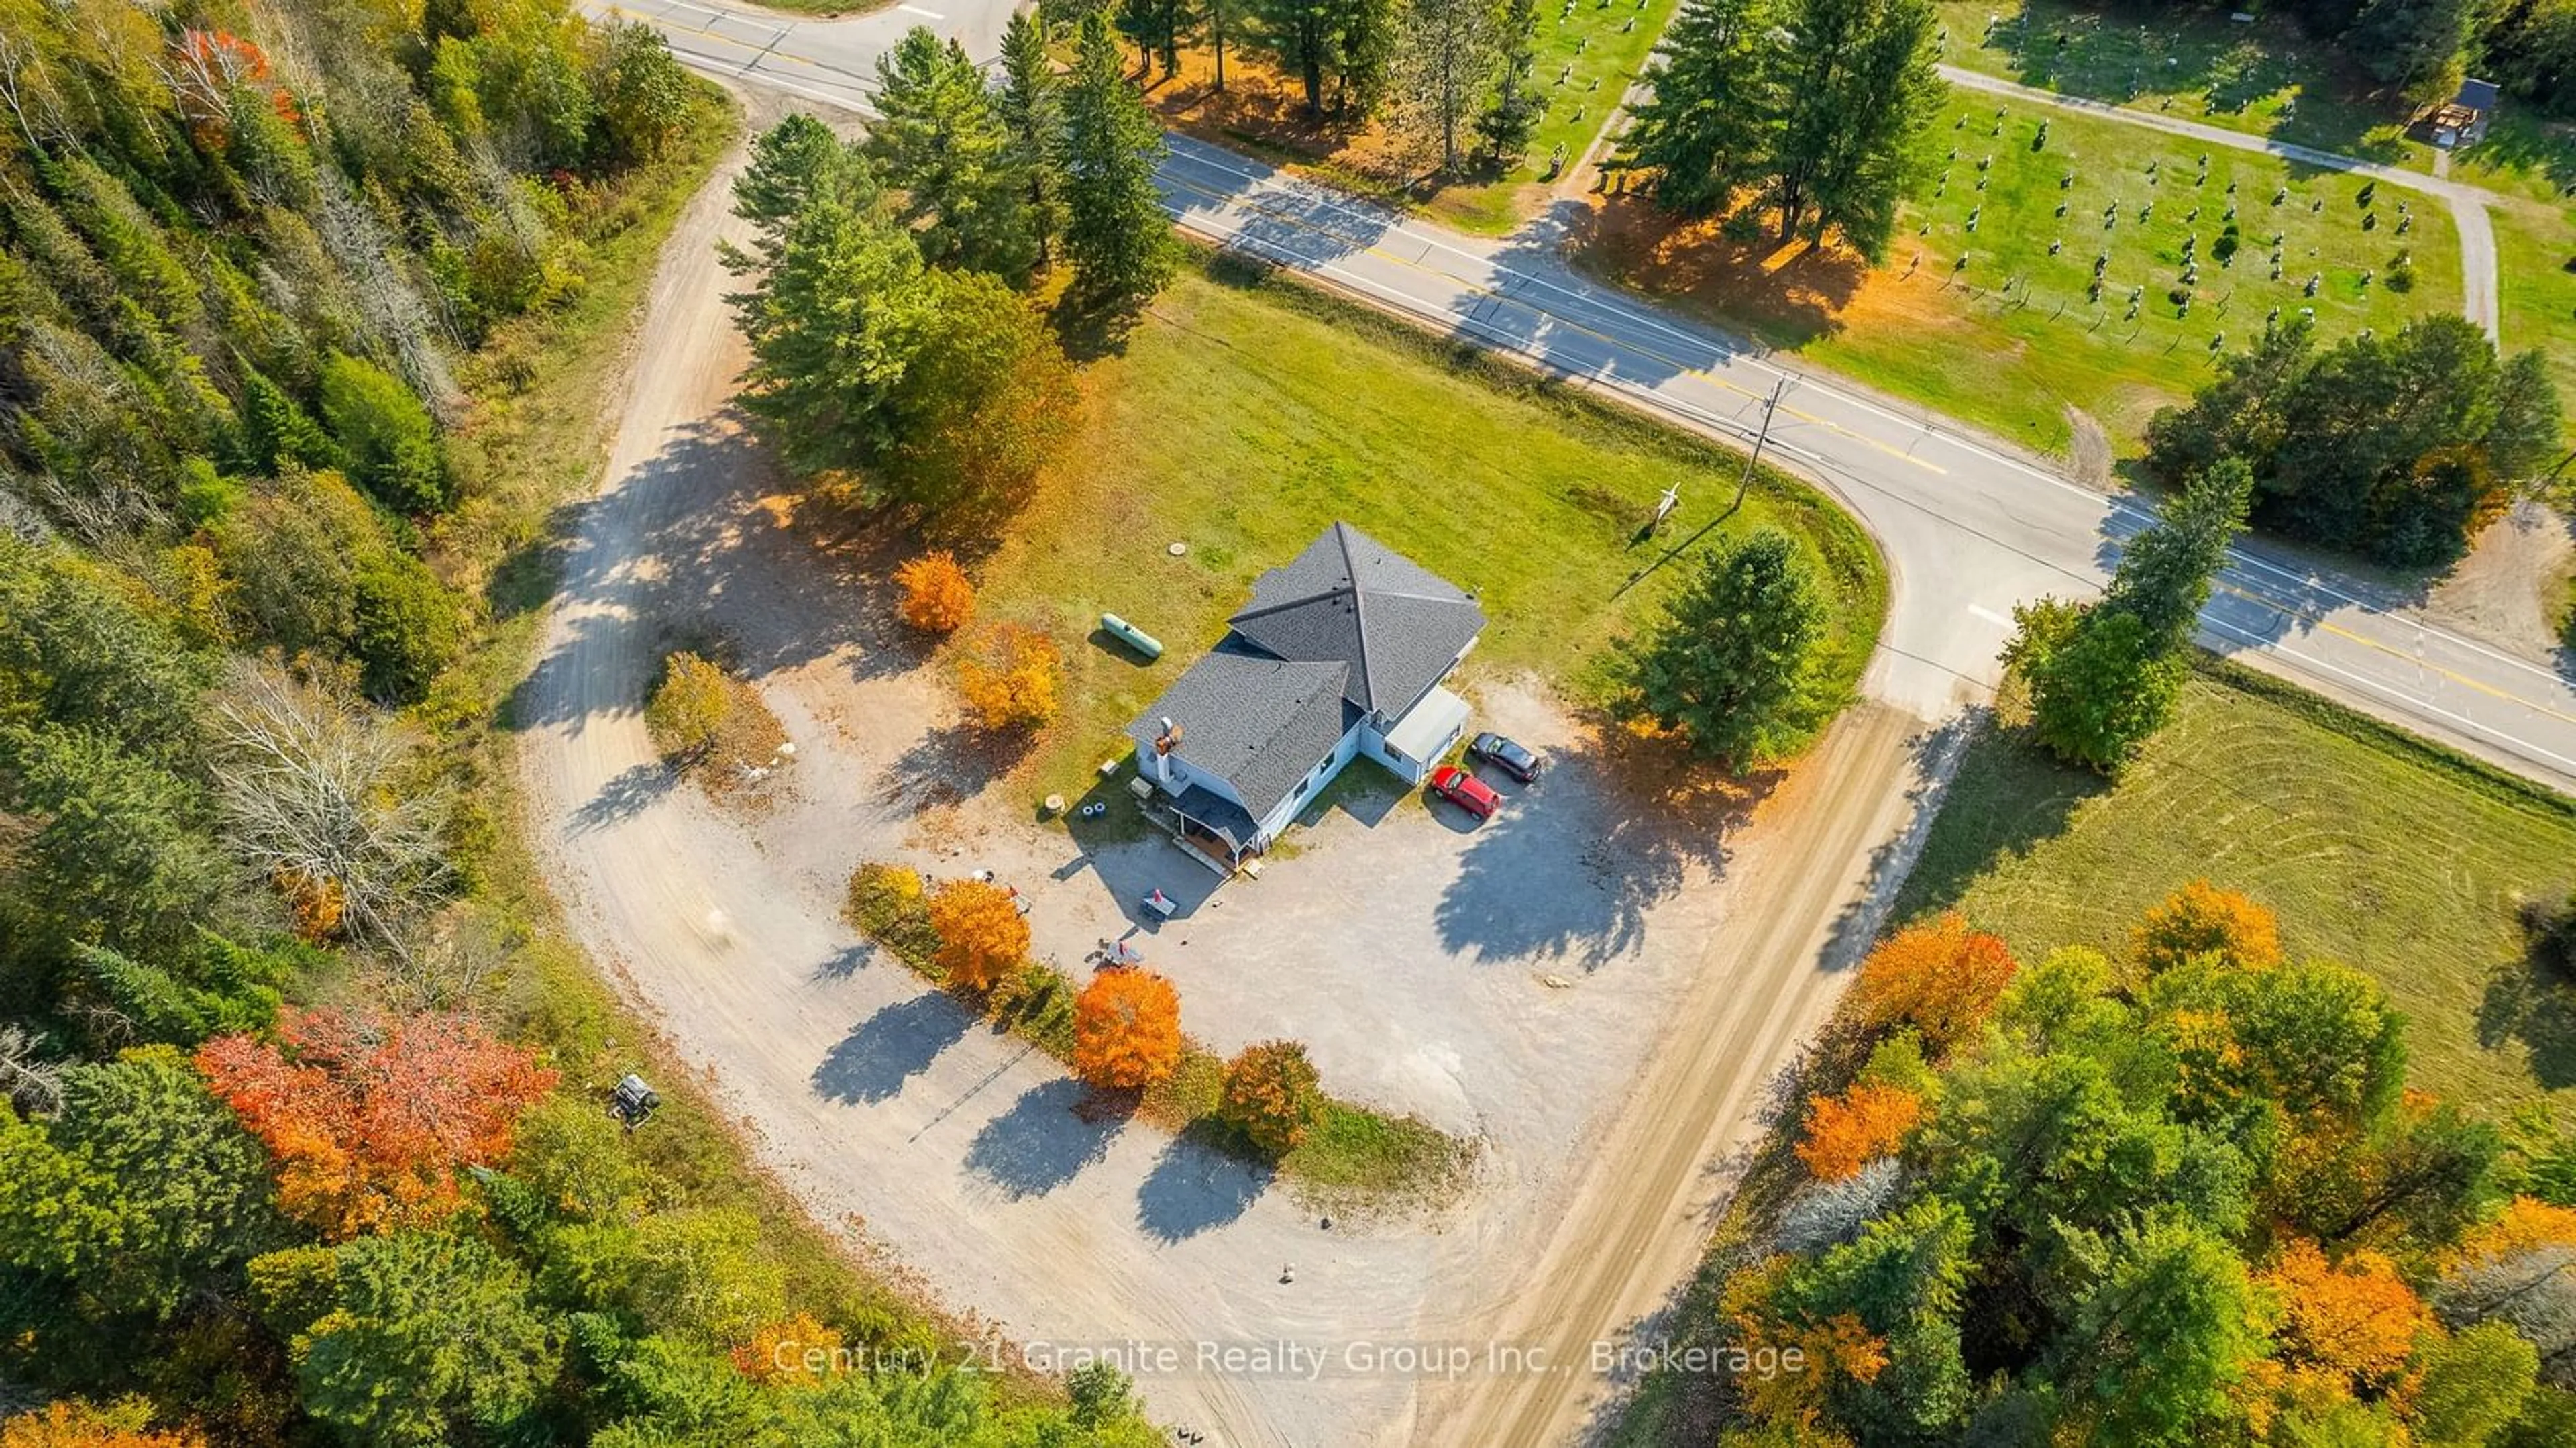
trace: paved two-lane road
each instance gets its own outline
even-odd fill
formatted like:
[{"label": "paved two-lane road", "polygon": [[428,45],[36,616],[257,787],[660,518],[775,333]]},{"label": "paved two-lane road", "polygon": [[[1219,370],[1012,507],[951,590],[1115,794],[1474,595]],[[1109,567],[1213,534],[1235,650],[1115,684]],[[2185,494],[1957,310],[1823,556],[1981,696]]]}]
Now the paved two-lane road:
[{"label": "paved two-lane road", "polygon": [[[1704,432],[1745,436],[1785,367],[1775,357],[1578,274],[1559,257],[1544,219],[1505,241],[1472,238],[1296,179],[1223,149],[1175,136],[1160,180],[1183,230],[1283,265],[1373,305],[1597,386],[1657,415]],[[1894,609],[1869,687],[1874,696],[1934,718],[1991,686],[2013,606],[2045,593],[2080,594],[2100,585],[2123,540],[2152,517],[2142,505],[2093,491],[1964,427],[1815,374],[1795,373],[1771,446],[1844,500],[1877,537],[1896,577]],[[2576,790],[2576,691],[2564,674],[2430,622],[2399,600],[2251,541],[2240,549],[2202,623],[2211,646],[2564,790]],[[863,111],[878,56],[915,23],[957,36],[979,59],[992,56],[1012,9],[1007,0],[924,0],[841,21],[803,20],[697,0],[653,0],[614,8],[662,27],[683,59],[709,73]],[[2431,189],[2446,184],[2408,175],[2406,184]]]}]

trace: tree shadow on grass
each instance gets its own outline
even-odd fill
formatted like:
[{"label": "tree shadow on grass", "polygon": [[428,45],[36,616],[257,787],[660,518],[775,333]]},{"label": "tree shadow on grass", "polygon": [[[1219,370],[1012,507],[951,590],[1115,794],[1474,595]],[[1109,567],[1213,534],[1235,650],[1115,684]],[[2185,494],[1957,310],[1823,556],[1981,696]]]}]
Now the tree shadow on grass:
[{"label": "tree shadow on grass", "polygon": [[2539,959],[2536,949],[2520,958],[2501,961],[2493,968],[2476,1016],[2479,1044],[2492,1050],[2516,1039],[2524,1044],[2535,1079],[2549,1090],[2576,1084],[2576,991],[2555,968]]},{"label": "tree shadow on grass", "polygon": [[883,1007],[828,1051],[810,1077],[817,1091],[827,1099],[843,1103],[878,1104],[895,1098],[910,1079],[928,1069],[946,1049],[965,1037],[973,1020],[955,1000],[933,992]]},{"label": "tree shadow on grass", "polygon": [[1866,260],[1851,252],[1796,241],[1783,245],[1768,226],[1749,239],[1730,238],[1717,220],[1689,220],[1663,211],[1641,193],[1604,196],[1593,205],[1558,207],[1565,253],[1590,270],[1652,295],[1682,297],[1771,348],[1791,350],[1841,329],[1840,314],[1856,297],[1870,273]]},{"label": "tree shadow on grass", "polygon": [[1273,1169],[1229,1155],[1215,1139],[1215,1130],[1201,1122],[1171,1139],[1138,1191],[1138,1224],[1156,1241],[1169,1245],[1238,1220],[1266,1191],[1274,1175]]},{"label": "tree shadow on grass", "polygon": [[1058,1078],[1026,1091],[1008,1110],[988,1121],[975,1137],[965,1158],[968,1169],[1014,1200],[1050,1193],[1105,1157],[1110,1145],[1127,1124],[1124,1116],[1081,1112],[1087,1088],[1069,1078]]},{"label": "tree shadow on grass", "polygon": [[1970,742],[1923,847],[1889,915],[1898,922],[1957,905],[1978,881],[2004,860],[2019,857],[2064,833],[2078,808],[2111,790],[2110,782],[2094,772],[2062,765],[2047,756],[2019,730],[1988,722]]}]

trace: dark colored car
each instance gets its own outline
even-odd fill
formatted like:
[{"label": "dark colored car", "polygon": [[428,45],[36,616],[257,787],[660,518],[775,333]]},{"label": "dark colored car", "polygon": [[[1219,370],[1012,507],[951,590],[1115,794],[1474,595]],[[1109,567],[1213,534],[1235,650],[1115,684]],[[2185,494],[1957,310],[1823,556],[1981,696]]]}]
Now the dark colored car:
[{"label": "dark colored car", "polygon": [[1490,817],[1500,805],[1500,798],[1492,789],[1463,768],[1455,765],[1444,765],[1435,770],[1430,777],[1429,786],[1433,792],[1466,810],[1480,819]]},{"label": "dark colored car", "polygon": [[1467,746],[1467,752],[1471,757],[1489,762],[1523,783],[1534,782],[1542,770],[1543,760],[1539,755],[1510,738],[1491,732],[1483,732],[1475,736]]}]

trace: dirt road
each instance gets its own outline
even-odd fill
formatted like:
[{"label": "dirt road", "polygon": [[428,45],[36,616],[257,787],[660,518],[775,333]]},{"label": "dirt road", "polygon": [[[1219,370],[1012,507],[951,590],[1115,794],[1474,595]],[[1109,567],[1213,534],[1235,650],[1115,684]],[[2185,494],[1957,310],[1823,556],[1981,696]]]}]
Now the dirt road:
[{"label": "dirt road", "polygon": [[[1088,1123],[1067,1109],[1080,1094],[1047,1059],[988,1029],[868,950],[836,917],[850,844],[899,840],[915,829],[913,803],[879,789],[899,740],[936,726],[940,692],[867,635],[883,604],[797,568],[766,505],[770,475],[726,408],[743,356],[721,298],[728,281],[713,259],[736,157],[685,215],[664,258],[602,490],[578,518],[539,665],[512,701],[539,842],[573,927],[817,1219],[892,1255],[948,1304],[1026,1345],[1180,1353],[1178,1366],[1133,1363],[1158,1418],[1208,1428],[1211,1442],[1326,1448],[1371,1443],[1561,1442],[1603,1391],[1584,1367],[1592,1338],[1632,1330],[1684,1276],[1726,1179],[1701,1170],[1741,1137],[1766,1084],[1831,1001],[1893,876],[1902,837],[1924,814],[1925,725],[1875,705],[1845,720],[1735,843],[1739,863],[1681,918],[1742,923],[1708,932],[1698,969],[1677,983],[1663,1036],[1610,1042],[1598,1063],[1604,1081],[1639,1084],[1604,1093],[1573,1154],[1517,1148],[1504,1133],[1469,1203],[1436,1219],[1321,1224],[1251,1169],[1129,1122]],[[801,801],[766,835],[671,782],[655,759],[638,706],[661,651],[712,604],[750,621],[748,667],[800,742]],[[1563,1372],[1484,1374],[1429,1390],[1416,1362],[1375,1357],[1372,1343],[1567,1342]],[[1295,1342],[1320,1370],[1210,1363],[1203,1352]],[[805,822],[830,818],[836,848],[815,849]]]},{"label": "dirt road", "polygon": [[1613,1120],[1583,1191],[1569,1203],[1536,1259],[1522,1257],[1509,1275],[1515,1290],[1474,1310],[1478,1333],[1537,1352],[1528,1371],[1495,1373],[1435,1396],[1425,1416],[1440,1429],[1423,1439],[1478,1448],[1528,1448],[1577,1442],[1615,1408],[1623,1357],[1651,1351],[1663,1337],[1660,1315],[1691,1271],[1735,1178],[1734,1161],[1760,1135],[1769,1086],[1836,1002],[1859,952],[1876,933],[1889,891],[1908,869],[1966,736],[1962,725],[1936,735],[1897,711],[1865,704],[1842,722],[1783,794],[1764,804],[1776,831],[1732,888],[1738,901],[1759,904],[1713,940],[1694,988],[1624,1111]]}]

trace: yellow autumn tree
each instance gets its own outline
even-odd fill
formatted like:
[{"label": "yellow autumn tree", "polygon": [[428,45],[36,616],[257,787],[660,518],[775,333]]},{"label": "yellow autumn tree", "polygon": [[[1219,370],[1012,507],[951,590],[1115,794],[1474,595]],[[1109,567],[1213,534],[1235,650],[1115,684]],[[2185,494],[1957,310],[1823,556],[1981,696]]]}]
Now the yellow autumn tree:
[{"label": "yellow autumn tree", "polygon": [[150,1430],[151,1404],[141,1397],[132,1397],[101,1408],[78,1400],[57,1400],[44,1408],[0,1420],[0,1448],[204,1448],[206,1439],[193,1428],[163,1431]]},{"label": "yellow autumn tree", "polygon": [[2215,953],[2237,967],[2261,969],[2281,964],[2283,956],[2274,912],[2240,892],[2216,888],[2206,879],[2193,880],[2148,912],[2132,932],[2131,957],[2149,973],[2160,972],[2196,956]]},{"label": "yellow autumn tree", "polygon": [[933,959],[953,983],[978,992],[987,992],[1025,961],[1031,944],[1028,927],[1011,896],[999,886],[972,878],[944,881],[928,898],[930,924],[938,939]]},{"label": "yellow autumn tree", "polygon": [[1055,643],[1043,632],[1015,624],[1000,624],[980,632],[957,665],[957,686],[971,721],[981,729],[998,732],[1031,731],[1050,723],[1058,711],[1063,665]]},{"label": "yellow autumn tree", "polygon": [[1913,1092],[1894,1085],[1861,1083],[1841,1095],[1811,1098],[1806,1115],[1804,1136],[1794,1150],[1818,1181],[1838,1181],[1856,1174],[1867,1162],[1894,1151],[1922,1118],[1921,1102]]},{"label": "yellow autumn tree", "polygon": [[791,1386],[819,1386],[846,1369],[850,1363],[842,1334],[806,1313],[762,1325],[749,1341],[733,1349],[732,1358],[738,1371],[757,1383]]}]

